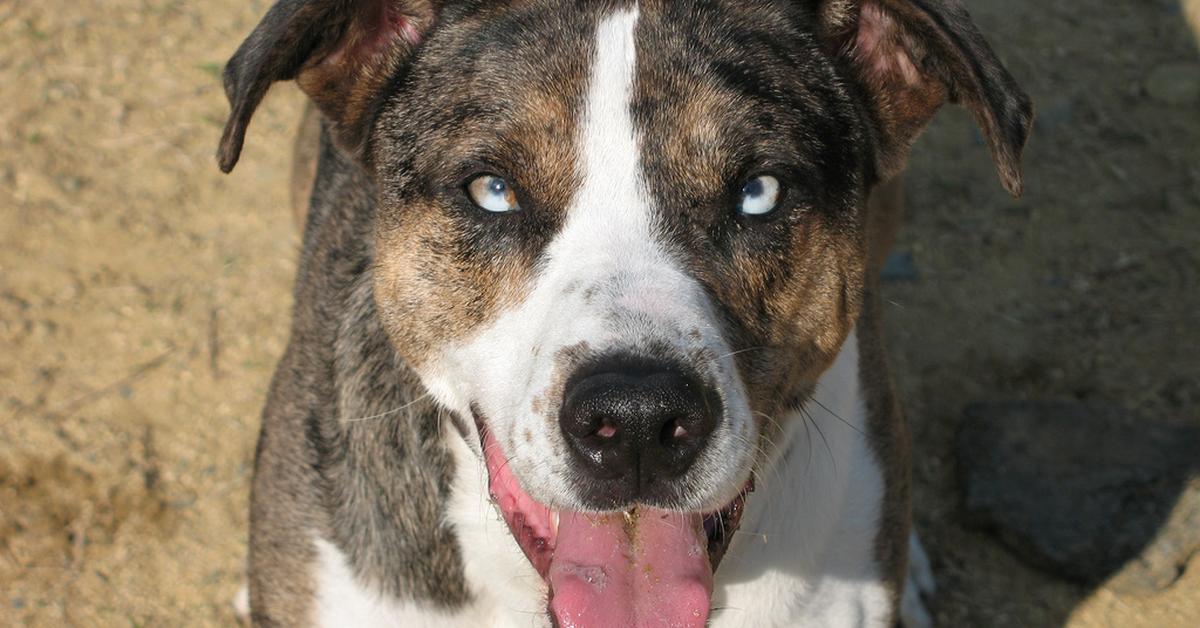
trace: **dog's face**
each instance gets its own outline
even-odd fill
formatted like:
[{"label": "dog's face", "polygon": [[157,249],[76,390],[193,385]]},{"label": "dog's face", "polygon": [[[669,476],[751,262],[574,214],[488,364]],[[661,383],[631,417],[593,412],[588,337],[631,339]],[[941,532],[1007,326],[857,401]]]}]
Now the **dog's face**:
[{"label": "dog's face", "polygon": [[[376,297],[396,346],[441,403],[487,425],[524,489],[548,507],[578,510],[615,510],[639,503],[684,510],[717,510],[742,490],[758,452],[769,447],[770,418],[798,399],[833,357],[855,318],[862,286],[865,238],[861,208],[869,153],[863,115],[815,39],[792,26],[800,19],[783,4],[704,10],[669,2],[637,8],[598,5],[582,11],[545,3],[467,14],[431,37],[405,83],[383,107],[374,137],[373,159],[383,193],[377,232]],[[574,393],[586,395],[587,379],[612,375],[614,394],[654,386],[655,373],[678,399],[645,401],[669,406],[662,418],[603,406],[573,418]],[[672,417],[686,435],[659,452],[618,453],[584,442],[608,420],[615,443],[634,430],[664,431]],[[618,468],[622,465],[649,465],[653,478]]]},{"label": "dog's face", "polygon": [[[1028,115],[1027,102],[1008,93],[1012,87],[999,67],[981,42],[961,42],[966,17],[955,4],[935,21],[920,3],[778,0],[711,2],[575,2],[536,0],[516,3],[363,2],[370,9],[345,16],[347,2],[283,2],[275,21],[324,20],[333,36],[259,65],[284,69],[273,78],[296,76],[328,118],[342,147],[359,158],[376,180],[375,299],[394,346],[442,405],[476,425],[494,496],[530,561],[558,592],[601,548],[673,543],[652,519],[668,521],[684,544],[676,556],[657,556],[666,580],[700,578],[683,555],[719,561],[752,474],[774,451],[782,417],[804,400],[856,321],[864,284],[867,238],[864,204],[871,184],[895,171],[911,139],[949,93],[973,105],[1011,188]],[[231,98],[254,101],[254,82],[232,73]],[[239,144],[244,121],[227,135],[227,145]],[[610,577],[622,569],[596,557]],[[564,593],[562,605],[587,605]],[[609,532],[628,540],[595,541]]]}]

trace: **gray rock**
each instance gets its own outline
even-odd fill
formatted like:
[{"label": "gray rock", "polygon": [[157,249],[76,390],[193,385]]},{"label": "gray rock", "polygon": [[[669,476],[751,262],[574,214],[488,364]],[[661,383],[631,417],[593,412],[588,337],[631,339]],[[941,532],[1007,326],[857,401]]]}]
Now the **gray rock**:
[{"label": "gray rock", "polygon": [[1150,97],[1165,104],[1182,106],[1200,103],[1200,64],[1181,62],[1162,65],[1153,69],[1145,81],[1145,88]]},{"label": "gray rock", "polygon": [[1168,426],[1142,420],[1110,407],[1067,402],[1034,402],[1015,401],[969,405],[956,444],[966,512],[973,522],[997,532],[1001,541],[1026,561],[1066,578],[1094,585],[1120,572],[1118,587],[1128,591],[1161,589],[1173,583],[1189,556],[1200,549],[1200,483],[1192,480],[1200,471],[1200,426]]}]

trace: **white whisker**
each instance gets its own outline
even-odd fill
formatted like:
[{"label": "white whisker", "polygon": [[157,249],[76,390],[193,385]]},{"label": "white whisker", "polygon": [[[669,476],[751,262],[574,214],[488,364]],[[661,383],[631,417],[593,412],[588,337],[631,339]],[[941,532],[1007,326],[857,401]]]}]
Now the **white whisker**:
[{"label": "white whisker", "polygon": [[361,422],[374,420],[389,416],[403,411],[429,398],[431,395],[428,392],[397,408],[374,415],[350,419],[342,419],[341,422],[346,423]]}]

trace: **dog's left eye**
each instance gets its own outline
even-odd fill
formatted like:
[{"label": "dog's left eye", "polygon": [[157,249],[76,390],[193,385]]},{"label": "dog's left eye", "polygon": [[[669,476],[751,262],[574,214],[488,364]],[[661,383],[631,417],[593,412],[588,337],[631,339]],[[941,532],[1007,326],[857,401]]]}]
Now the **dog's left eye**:
[{"label": "dog's left eye", "polygon": [[494,175],[486,174],[475,177],[468,183],[466,189],[473,203],[484,210],[495,213],[502,213],[515,211],[520,209],[514,189],[505,179]]},{"label": "dog's left eye", "polygon": [[779,180],[769,175],[761,175],[751,179],[745,183],[742,189],[739,207],[740,212],[747,215],[764,215],[773,211],[778,205],[781,188]]}]

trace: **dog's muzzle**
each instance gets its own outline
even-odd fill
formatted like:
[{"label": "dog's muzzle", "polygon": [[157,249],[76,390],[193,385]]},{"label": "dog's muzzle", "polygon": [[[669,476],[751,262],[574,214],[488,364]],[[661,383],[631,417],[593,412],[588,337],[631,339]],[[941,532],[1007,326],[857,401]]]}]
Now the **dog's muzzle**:
[{"label": "dog's muzzle", "polygon": [[524,492],[484,416],[476,414],[491,496],[517,542],[548,587],[548,611],[554,622],[563,626],[606,626],[665,625],[699,628],[707,624],[715,569],[727,550],[741,518],[749,483],[723,506],[712,510],[680,511],[677,506],[688,493],[689,473],[710,446],[725,414],[725,405],[715,387],[674,361],[610,353],[584,363],[566,380],[557,419],[573,463],[573,486],[585,510],[555,510]]}]

